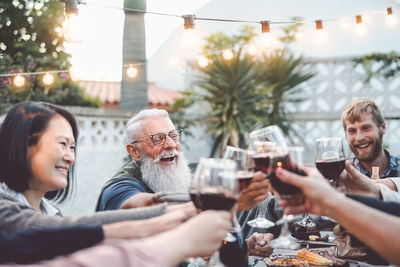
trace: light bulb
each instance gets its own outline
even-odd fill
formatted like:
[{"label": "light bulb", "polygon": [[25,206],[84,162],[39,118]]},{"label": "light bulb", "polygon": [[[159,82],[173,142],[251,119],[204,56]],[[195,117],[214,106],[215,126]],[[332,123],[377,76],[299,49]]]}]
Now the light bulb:
[{"label": "light bulb", "polygon": [[296,31],[295,35],[294,36],[296,40],[302,40],[304,38],[305,34],[301,31]]},{"label": "light bulb", "polygon": [[359,36],[365,36],[367,32],[367,30],[365,24],[361,23],[357,23],[355,26],[354,31],[355,34]]},{"label": "light bulb", "polygon": [[75,81],[79,81],[80,79],[79,75],[75,67],[71,67],[69,71],[71,79],[71,80]]},{"label": "light bulb", "polygon": [[68,16],[63,26],[64,33],[64,37],[68,42],[73,43],[80,43],[84,41],[86,33],[85,26],[85,24],[79,16],[75,14],[71,14],[73,15]]},{"label": "light bulb", "polygon": [[199,56],[197,61],[199,66],[202,68],[206,67],[207,65],[208,67],[209,62],[208,58],[203,55],[201,55]]},{"label": "light bulb", "polygon": [[250,44],[247,48],[247,53],[251,56],[255,56],[257,54],[258,50],[256,45],[252,44]]},{"label": "light bulb", "polygon": [[19,74],[17,75],[13,78],[13,84],[17,87],[19,88],[24,86],[26,79],[25,77]]},{"label": "light bulb", "polygon": [[320,30],[316,30],[314,37],[315,42],[319,43],[323,43],[327,41],[328,38],[327,37],[326,31],[323,29],[318,29]]},{"label": "light bulb", "polygon": [[273,48],[274,44],[274,39],[270,32],[266,32],[261,34],[261,44],[264,48],[268,49]]},{"label": "light bulb", "polygon": [[198,46],[200,42],[200,39],[195,29],[184,29],[183,35],[182,38],[182,42],[185,48],[191,51],[195,51]]},{"label": "light bulb", "polygon": [[349,23],[347,21],[343,20],[340,24],[340,25],[343,30],[347,30],[349,27]]},{"label": "light bulb", "polygon": [[385,23],[389,26],[391,26],[391,27],[396,25],[397,23],[397,17],[396,19],[395,15],[391,14],[387,14],[389,15],[386,15]]},{"label": "light bulb", "polygon": [[55,79],[53,75],[49,73],[47,73],[43,76],[42,80],[45,85],[51,85],[54,81]]},{"label": "light bulb", "polygon": [[228,61],[232,59],[233,59],[233,54],[232,50],[228,49],[226,49],[224,50],[222,55],[224,59]]},{"label": "light bulb", "polygon": [[138,69],[134,66],[130,65],[126,72],[129,78],[134,78],[136,77],[138,73]]}]

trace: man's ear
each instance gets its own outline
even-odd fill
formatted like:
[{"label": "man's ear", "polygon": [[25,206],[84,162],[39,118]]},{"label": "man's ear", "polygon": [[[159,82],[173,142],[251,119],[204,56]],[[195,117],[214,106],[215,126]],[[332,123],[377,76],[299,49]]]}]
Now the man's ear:
[{"label": "man's ear", "polygon": [[140,151],[135,145],[131,144],[127,144],[126,147],[127,152],[129,153],[133,160],[138,162],[139,160],[140,162]]},{"label": "man's ear", "polygon": [[386,129],[386,123],[385,122],[381,124],[380,129],[383,135],[384,133],[385,135]]}]

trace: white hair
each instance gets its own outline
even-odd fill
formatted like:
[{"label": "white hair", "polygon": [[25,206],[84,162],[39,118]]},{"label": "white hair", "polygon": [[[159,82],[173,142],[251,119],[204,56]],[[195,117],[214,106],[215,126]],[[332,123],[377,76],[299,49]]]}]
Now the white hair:
[{"label": "white hair", "polygon": [[[176,150],[170,151],[165,151],[161,154],[155,159],[150,158],[143,153],[141,156],[141,160],[140,169],[142,173],[142,178],[146,185],[150,188],[155,192],[161,192],[165,191],[176,192],[186,192],[188,191],[191,178],[191,173],[186,160],[183,153]],[[160,159],[164,156],[177,156],[177,160],[173,164],[168,166],[164,166],[160,165]]]},{"label": "white hair", "polygon": [[141,121],[153,117],[164,117],[168,119],[169,119],[169,116],[167,111],[160,109],[146,109],[141,111],[131,118],[127,123],[125,129],[127,139],[128,143],[129,143],[133,142],[137,135],[137,133],[141,132],[140,125]]}]

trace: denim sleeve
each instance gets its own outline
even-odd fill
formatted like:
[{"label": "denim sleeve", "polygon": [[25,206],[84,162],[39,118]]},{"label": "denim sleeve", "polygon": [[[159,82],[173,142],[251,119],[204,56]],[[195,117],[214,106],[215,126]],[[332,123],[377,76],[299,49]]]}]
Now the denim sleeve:
[{"label": "denim sleeve", "polygon": [[130,197],[136,194],[146,192],[144,184],[136,179],[132,178],[128,178],[123,180],[122,180],[112,184],[105,188],[101,196],[100,201],[99,211],[108,210],[118,210],[122,203]]}]

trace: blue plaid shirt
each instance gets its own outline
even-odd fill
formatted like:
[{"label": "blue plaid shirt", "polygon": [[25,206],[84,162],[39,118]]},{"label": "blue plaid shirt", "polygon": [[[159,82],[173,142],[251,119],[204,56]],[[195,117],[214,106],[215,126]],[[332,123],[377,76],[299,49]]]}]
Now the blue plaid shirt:
[{"label": "blue plaid shirt", "polygon": [[[389,167],[389,168],[385,170],[381,176],[381,178],[394,177],[399,177],[399,170],[400,172],[399,165],[399,160],[400,158],[398,156],[390,155],[390,153],[386,150],[384,150],[386,155],[390,158]],[[349,162],[363,174],[369,177],[371,176],[371,174],[368,170],[364,168],[357,158],[353,157],[355,158],[348,158]]]}]

